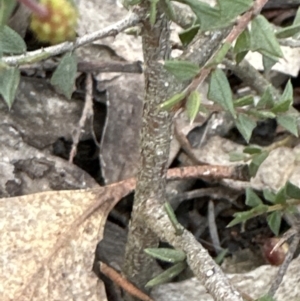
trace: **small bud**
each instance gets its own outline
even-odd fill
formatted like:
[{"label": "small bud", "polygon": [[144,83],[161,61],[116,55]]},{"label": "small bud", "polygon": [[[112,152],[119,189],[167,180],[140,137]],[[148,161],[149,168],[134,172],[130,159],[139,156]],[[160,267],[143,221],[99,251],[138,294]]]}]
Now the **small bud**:
[{"label": "small bud", "polygon": [[279,241],[281,239],[277,238],[270,238],[264,243],[263,248],[263,254],[266,260],[272,265],[278,266],[282,264],[288,251],[289,247],[287,243],[283,243],[282,245],[278,247],[274,250],[274,248]]},{"label": "small bud", "polygon": [[63,42],[67,40],[72,40],[76,37],[75,29],[77,22],[78,17],[78,13],[77,9],[71,1],[67,0],[41,0],[40,4],[46,7],[48,13],[46,17],[33,13],[31,18],[30,27],[36,36],[39,41],[43,42],[47,42],[51,44],[57,44]]}]

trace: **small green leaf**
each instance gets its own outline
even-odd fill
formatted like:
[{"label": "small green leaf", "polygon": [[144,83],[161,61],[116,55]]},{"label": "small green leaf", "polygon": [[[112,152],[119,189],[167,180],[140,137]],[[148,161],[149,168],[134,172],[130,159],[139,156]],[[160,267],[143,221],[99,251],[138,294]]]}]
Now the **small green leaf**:
[{"label": "small green leaf", "polygon": [[242,135],[248,144],[251,137],[253,129],[256,127],[256,122],[251,119],[251,118],[244,114],[239,114],[237,119],[235,121],[236,126],[239,131]]},{"label": "small green leaf", "polygon": [[64,55],[55,71],[52,76],[51,81],[51,83],[55,88],[69,99],[71,99],[71,97],[75,81],[77,69],[77,60],[75,55],[71,53],[68,53]]},{"label": "small green leaf", "polygon": [[252,95],[247,95],[245,96],[240,98],[233,101],[234,107],[241,107],[251,105],[253,105],[254,101],[254,99]]},{"label": "small green leaf", "polygon": [[272,27],[265,17],[261,15],[259,15],[253,19],[251,25],[252,25],[251,30],[251,51],[257,51],[263,54],[271,56],[279,57],[283,56],[280,46],[276,38]]},{"label": "small green leaf", "polygon": [[260,166],[264,160],[268,157],[269,153],[267,151],[263,151],[262,153],[255,155],[254,155],[252,160],[249,166],[250,176],[254,178]]},{"label": "small green leaf", "polygon": [[263,55],[263,64],[264,70],[265,72],[269,72],[272,68],[278,61],[278,59],[279,58],[275,57],[268,55],[269,56]]},{"label": "small green leaf", "polygon": [[300,201],[300,188],[289,181],[288,181],[285,186],[285,192],[288,198],[299,199]]},{"label": "small green leaf", "polygon": [[251,47],[251,38],[250,33],[247,27],[239,36],[236,41],[234,48],[234,53],[238,54],[239,53],[248,52]]},{"label": "small green leaf", "polygon": [[273,97],[271,92],[271,88],[269,85],[263,94],[256,107],[258,109],[266,109],[270,108],[274,106],[274,102]]},{"label": "small green leaf", "polygon": [[218,51],[213,57],[211,61],[205,66],[208,67],[209,67],[217,65],[221,63],[226,55],[230,49],[231,47],[231,43],[225,42]]},{"label": "small green leaf", "polygon": [[244,154],[240,152],[230,152],[229,155],[229,159],[231,162],[242,161],[248,158],[248,155]]},{"label": "small green leaf", "polygon": [[272,119],[276,117],[276,114],[272,113],[274,112],[268,111],[259,111],[255,109],[249,109],[247,112],[248,115],[251,115],[257,118],[262,119]]},{"label": "small green leaf", "polygon": [[267,189],[264,189],[263,191],[263,195],[266,200],[272,203],[275,203],[276,195],[276,194]]},{"label": "small green leaf", "polygon": [[8,68],[6,69],[1,69],[0,72],[0,93],[3,97],[4,99],[10,110],[11,108],[15,98],[20,79],[20,72],[18,68]]},{"label": "small green leaf", "polygon": [[253,146],[248,146],[244,148],[243,153],[252,154],[260,154],[262,152],[262,148],[258,146],[255,146],[251,145]]},{"label": "small green leaf", "polygon": [[201,1],[197,0],[181,0],[180,2],[187,4],[190,7],[197,17],[197,23],[200,24],[201,31],[205,31],[219,28],[223,28],[227,26],[228,24],[228,20],[224,20],[224,18],[221,18],[221,13],[219,9],[215,7],[213,7]]},{"label": "small green leaf", "polygon": [[262,200],[258,197],[256,193],[250,188],[246,188],[246,205],[250,206],[251,207],[255,207],[259,205],[263,204]]},{"label": "small green leaf", "polygon": [[195,90],[196,91],[192,91],[188,97],[186,104],[186,109],[188,117],[192,124],[199,112],[199,110],[201,103],[201,98],[199,92]]},{"label": "small green leaf", "polygon": [[281,94],[280,101],[283,101],[288,100],[293,101],[293,87],[290,79],[287,83],[282,95]]},{"label": "small green leaf", "polygon": [[200,71],[200,70],[199,66],[195,64],[188,61],[171,60],[167,60],[164,64],[165,69],[176,77],[177,79],[181,81],[185,81],[193,79]]},{"label": "small green leaf", "polygon": [[148,288],[149,288],[157,285],[169,282],[171,280],[182,272],[186,267],[186,263],[184,262],[180,262],[178,263],[166,270],[162,273],[151,280],[144,286]]},{"label": "small green leaf", "polygon": [[237,64],[238,64],[244,59],[248,52],[249,51],[243,51],[245,52],[241,52],[237,54],[236,55],[235,59]]},{"label": "small green leaf", "polygon": [[275,211],[273,212],[267,216],[267,222],[269,226],[273,233],[277,236],[279,235],[279,233],[281,222],[281,213],[279,211]]},{"label": "small green leaf", "polygon": [[0,53],[16,54],[20,54],[25,52],[26,50],[26,45],[24,41],[20,35],[9,27],[7,26],[3,26],[0,30],[0,42],[1,40],[0,47]]},{"label": "small green leaf", "polygon": [[236,117],[236,113],[234,109],[231,89],[226,76],[222,70],[220,69],[215,69],[211,74],[208,96],[209,99],[214,101],[221,105],[222,107],[231,113],[233,117]]},{"label": "small green leaf", "polygon": [[228,19],[234,19],[239,15],[245,12],[253,5],[253,1],[251,0],[218,0],[218,3],[220,8],[221,14],[221,18]]},{"label": "small green leaf", "polygon": [[231,227],[242,222],[244,222],[252,218],[260,215],[267,212],[267,211],[269,207],[266,205],[261,204],[257,206],[248,211],[240,212],[234,214],[234,218],[227,226],[227,227]]},{"label": "small green leaf", "polygon": [[146,248],[148,249],[144,249],[144,252],[154,258],[167,262],[171,263],[175,263],[183,261],[186,259],[186,255],[183,251],[179,250],[172,249],[168,248]]},{"label": "small green leaf", "polygon": [[9,18],[14,10],[14,9],[16,5],[16,1],[14,0],[1,0],[0,3],[0,31],[2,28],[2,26],[6,24]]},{"label": "small green leaf", "polygon": [[297,120],[297,116],[293,115],[278,115],[276,119],[278,123],[279,124],[284,128],[294,135],[294,136],[298,137],[298,129]]},{"label": "small green leaf", "polygon": [[256,300],[254,301],[276,301],[274,298],[268,295],[265,295]]},{"label": "small green leaf", "polygon": [[172,2],[169,0],[164,0],[165,7],[165,11],[167,15],[167,16],[170,20],[175,21],[177,19],[176,15]]},{"label": "small green leaf", "polygon": [[155,24],[156,20],[157,8],[157,2],[158,4],[159,0],[149,0],[150,2],[150,7],[149,20],[151,25],[153,26]]},{"label": "small green leaf", "polygon": [[274,113],[283,113],[288,111],[292,104],[292,100],[288,100],[288,99],[286,100],[282,100],[276,103],[275,104],[273,108],[270,110]]},{"label": "small green leaf", "polygon": [[124,3],[124,7],[128,9],[130,7],[128,6],[133,6],[138,4],[141,3],[142,0],[124,0],[123,3]]},{"label": "small green leaf", "polygon": [[183,100],[186,96],[187,95],[186,92],[182,92],[177,94],[176,94],[172,96],[172,97],[165,101],[161,104],[159,105],[159,109],[169,110],[171,109],[177,104]]},{"label": "small green leaf", "polygon": [[281,29],[275,33],[276,37],[279,39],[291,37],[300,32],[300,24],[295,24]]},{"label": "small green leaf", "polygon": [[164,207],[169,218],[175,230],[175,234],[177,235],[181,235],[183,233],[184,229],[180,223],[178,221],[176,217],[172,207],[169,202],[165,202],[164,205]]},{"label": "small green leaf", "polygon": [[300,6],[297,10],[296,15],[294,19],[293,24],[294,25],[300,24]]},{"label": "small green leaf", "polygon": [[285,190],[285,187],[283,187],[276,193],[275,200],[275,204],[286,204],[286,200],[287,198]]},{"label": "small green leaf", "polygon": [[195,25],[185,30],[180,33],[179,32],[179,37],[182,43],[185,47],[189,45],[190,43],[194,38],[198,32],[200,27],[199,25]]},{"label": "small green leaf", "polygon": [[229,252],[229,250],[227,249],[222,249],[222,251],[218,254],[216,258],[214,258],[214,260],[218,265],[222,265],[221,264],[223,261],[225,257]]}]

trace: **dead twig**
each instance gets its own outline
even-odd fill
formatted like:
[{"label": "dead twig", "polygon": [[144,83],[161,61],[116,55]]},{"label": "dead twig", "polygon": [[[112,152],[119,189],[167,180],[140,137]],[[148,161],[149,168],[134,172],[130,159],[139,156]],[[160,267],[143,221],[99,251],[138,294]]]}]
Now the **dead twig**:
[{"label": "dead twig", "polygon": [[104,275],[110,279],[115,283],[122,288],[131,295],[138,298],[143,301],[154,301],[154,300],[140,290],[125,278],[112,268],[104,263],[103,262],[99,262],[100,266],[100,270]]},{"label": "dead twig", "polygon": [[93,112],[93,86],[91,74],[87,74],[86,83],[86,93],[85,102],[81,117],[79,121],[78,125],[75,129],[73,135],[72,134],[73,142],[70,153],[69,158],[69,162],[72,163],[77,151],[77,147],[81,136],[81,134],[88,118],[90,120],[94,113]]}]

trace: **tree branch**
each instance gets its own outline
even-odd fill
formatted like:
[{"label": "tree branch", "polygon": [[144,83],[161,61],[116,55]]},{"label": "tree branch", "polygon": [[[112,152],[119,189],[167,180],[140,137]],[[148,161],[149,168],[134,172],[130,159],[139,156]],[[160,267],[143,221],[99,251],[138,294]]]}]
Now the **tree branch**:
[{"label": "tree branch", "polygon": [[182,235],[176,235],[175,230],[166,213],[163,206],[157,201],[153,199],[150,199],[144,204],[145,208],[142,218],[146,221],[147,224],[158,237],[163,241],[167,242],[176,248],[184,251],[187,256],[187,261],[194,274],[201,282],[216,301],[243,301],[243,299],[239,292],[231,285],[228,279],[221,269],[210,256],[207,251],[195,238],[189,231],[184,230]]},{"label": "tree branch", "polygon": [[43,60],[48,58],[54,56],[70,51],[72,51],[79,47],[90,43],[99,39],[104,38],[110,36],[115,36],[122,31],[139,23],[140,19],[138,15],[134,13],[129,13],[126,17],[119,21],[100,30],[83,36],[78,38],[73,42],[65,42],[57,45],[44,48],[34,51],[27,52],[21,55],[13,56],[2,57],[0,61],[9,65],[13,66],[26,64]]}]

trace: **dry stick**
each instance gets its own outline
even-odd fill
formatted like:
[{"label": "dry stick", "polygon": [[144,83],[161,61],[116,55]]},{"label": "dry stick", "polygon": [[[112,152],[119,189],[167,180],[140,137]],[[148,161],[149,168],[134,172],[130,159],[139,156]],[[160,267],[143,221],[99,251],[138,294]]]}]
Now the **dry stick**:
[{"label": "dry stick", "polygon": [[215,215],[214,204],[212,200],[210,200],[208,206],[208,223],[210,236],[212,240],[214,248],[217,254],[219,254],[221,249],[221,247],[217,229],[215,218]]},{"label": "dry stick", "polygon": [[77,126],[74,130],[73,137],[73,142],[69,157],[69,162],[72,163],[77,151],[77,147],[87,119],[90,119],[93,115],[94,114],[93,109],[93,88],[92,75],[88,72],[86,79],[86,93],[85,102],[81,117]]},{"label": "dry stick", "polygon": [[31,51],[21,55],[13,56],[2,57],[0,60],[2,62],[13,66],[26,64],[38,61],[70,51],[72,51],[79,47],[90,43],[99,39],[104,38],[110,36],[115,36],[122,31],[130,27],[137,25],[140,21],[140,17],[134,13],[129,13],[126,17],[115,23],[104,28],[100,30],[83,36],[78,38],[73,42],[66,42],[53,46],[48,47],[34,51]]},{"label": "dry stick", "polygon": [[299,244],[300,239],[300,235],[298,232],[294,237],[287,253],[284,261],[280,267],[275,279],[272,283],[271,287],[268,292],[268,296],[269,294],[272,298],[274,296],[278,288],[281,283],[284,276],[292,260],[297,248]]},{"label": "dry stick", "polygon": [[242,181],[247,181],[250,179],[248,167],[247,165],[233,166],[206,165],[202,165],[200,166],[192,166],[169,169],[167,173],[167,179],[170,180],[182,179],[195,178],[208,178],[212,179],[219,180],[227,178],[228,179],[232,179]]},{"label": "dry stick", "polygon": [[140,290],[125,278],[119,274],[119,273],[109,266],[102,262],[100,262],[100,270],[101,272],[115,283],[126,291],[133,296],[138,298],[142,300],[143,301],[154,301],[154,300]]}]

